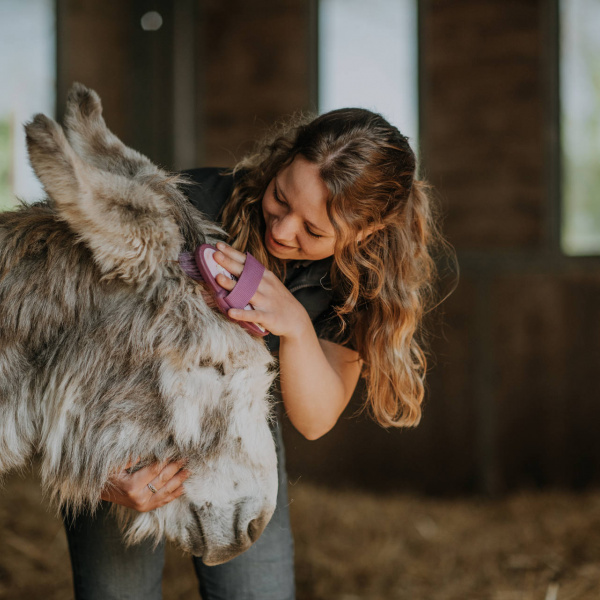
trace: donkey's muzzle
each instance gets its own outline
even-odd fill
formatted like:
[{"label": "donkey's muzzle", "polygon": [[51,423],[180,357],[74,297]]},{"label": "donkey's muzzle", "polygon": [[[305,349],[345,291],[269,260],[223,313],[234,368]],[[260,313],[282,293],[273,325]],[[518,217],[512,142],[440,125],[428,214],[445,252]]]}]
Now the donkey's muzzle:
[{"label": "donkey's muzzle", "polygon": [[227,562],[247,550],[260,537],[271,517],[273,511],[263,511],[257,515],[255,511],[235,511],[233,525],[229,521],[229,526],[221,519],[212,514],[210,510],[205,507],[190,506],[193,516],[193,523],[188,529],[188,537],[189,551],[196,556],[201,556],[204,564],[211,566]]}]

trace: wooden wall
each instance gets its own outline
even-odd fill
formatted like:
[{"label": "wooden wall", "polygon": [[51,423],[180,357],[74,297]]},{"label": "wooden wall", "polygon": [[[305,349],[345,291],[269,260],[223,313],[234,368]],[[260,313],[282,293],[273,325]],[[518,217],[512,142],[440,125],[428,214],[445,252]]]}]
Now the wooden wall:
[{"label": "wooden wall", "polygon": [[204,130],[205,164],[213,166],[232,165],[250,150],[266,129],[283,117],[300,110],[306,110],[310,105],[309,40],[309,8],[307,0],[289,0],[285,2],[274,0],[254,0],[250,2],[242,0],[206,0],[203,4],[204,36],[203,48],[204,56]]},{"label": "wooden wall", "polygon": [[[298,110],[305,110],[310,106],[309,47],[309,3],[305,0],[293,0],[283,3],[273,0],[231,1],[205,0],[130,0],[58,0],[58,111],[61,116],[68,87],[74,81],[80,81],[97,90],[103,100],[105,117],[110,128],[126,142],[168,168],[189,168],[201,165],[229,166],[234,164],[275,121]],[[143,14],[154,10],[163,17],[163,25],[158,31],[143,31],[140,22]]]},{"label": "wooden wall", "polygon": [[[420,4],[422,169],[435,186],[445,214],[445,232],[458,251],[461,268],[460,286],[430,323],[434,337],[429,387],[422,424],[415,430],[384,431],[363,417],[353,417],[361,399],[357,396],[334,430],[320,441],[306,442],[288,426],[285,431],[290,479],[306,478],[336,485],[368,486],[383,489],[412,488],[439,494],[475,490],[498,492],[511,488],[543,485],[584,486],[599,481],[600,451],[596,373],[600,360],[600,259],[567,257],[560,252],[559,164],[557,160],[556,35],[556,0],[423,0]],[[98,89],[103,97],[108,124],[128,142],[165,166],[231,165],[247,151],[265,127],[293,111],[310,109],[314,91],[314,0],[188,1],[172,4],[166,1],[59,0],[59,107],[69,81],[78,79]],[[165,13],[163,32],[140,32],[139,17],[153,8]]]},{"label": "wooden wall", "polygon": [[[57,0],[58,59],[57,92],[57,113],[61,118],[68,89],[73,81],[79,81],[96,90],[102,98],[105,118],[110,129],[126,143],[149,156],[152,160],[169,169],[195,166],[202,149],[198,141],[200,134],[200,118],[198,62],[200,57],[198,32],[202,27],[196,0],[126,0]],[[151,11],[158,12],[164,21],[157,31],[145,31],[141,25],[142,16]]]}]

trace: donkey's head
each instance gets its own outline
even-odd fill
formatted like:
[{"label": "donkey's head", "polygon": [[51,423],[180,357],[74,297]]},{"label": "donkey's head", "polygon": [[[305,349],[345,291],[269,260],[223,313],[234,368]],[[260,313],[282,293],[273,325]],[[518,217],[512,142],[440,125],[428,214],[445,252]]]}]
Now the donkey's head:
[{"label": "donkey's head", "polygon": [[[187,456],[192,474],[186,483],[186,496],[143,516],[136,514],[128,534],[130,541],[165,533],[208,563],[224,562],[243,551],[259,536],[274,510],[277,487],[276,457],[269,422],[268,390],[272,381],[271,358],[263,343],[206,305],[203,287],[190,280],[177,265],[178,254],[223,233],[191,207],[177,186],[178,179],[154,166],[147,158],[127,147],[105,127],[99,96],[77,83],[69,93],[64,129],[51,119],[40,114],[25,128],[31,164],[46,191],[57,218],[66,223],[98,270],[98,286],[105,285],[104,303],[113,307],[109,318],[104,315],[90,336],[79,324],[74,344],[85,344],[88,355],[110,364],[110,384],[102,378],[102,364],[98,364],[98,374],[86,372],[87,399],[77,398],[76,374],[68,372],[70,395],[67,403],[53,394],[54,408],[44,415],[43,439],[48,486],[56,472],[64,479],[55,485],[61,503],[94,502],[110,474],[136,456],[155,461]],[[114,404],[108,407],[101,398],[96,406],[89,400],[91,391],[110,389]],[[111,335],[98,335],[98,327],[111,328]],[[85,418],[94,426],[81,427]],[[103,311],[103,302],[97,303],[96,311]],[[138,397],[141,388],[147,397]]]}]

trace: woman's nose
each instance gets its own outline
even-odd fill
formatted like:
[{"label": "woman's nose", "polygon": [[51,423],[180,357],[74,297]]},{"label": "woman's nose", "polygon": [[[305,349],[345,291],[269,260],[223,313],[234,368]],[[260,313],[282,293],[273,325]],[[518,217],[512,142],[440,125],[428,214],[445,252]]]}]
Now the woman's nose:
[{"label": "woman's nose", "polygon": [[296,229],[297,227],[292,216],[288,214],[273,222],[272,229],[272,236],[281,242],[292,241],[296,238]]}]

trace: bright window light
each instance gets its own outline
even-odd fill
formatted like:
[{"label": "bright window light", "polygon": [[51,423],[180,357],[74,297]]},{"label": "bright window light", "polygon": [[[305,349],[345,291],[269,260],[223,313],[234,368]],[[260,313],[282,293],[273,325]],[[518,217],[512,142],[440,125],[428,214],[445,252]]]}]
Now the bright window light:
[{"label": "bright window light", "polygon": [[569,255],[585,255],[600,254],[600,0],[560,0],[560,79],[562,174],[562,211],[561,234],[563,251]]},{"label": "bright window light", "polygon": [[0,72],[2,76],[2,85],[0,89],[0,211],[14,206],[16,196],[26,200],[40,199],[44,193],[28,163],[23,126],[35,113],[42,112],[53,117],[55,108],[56,63],[55,0],[0,0]]},{"label": "bright window light", "polygon": [[410,139],[413,150],[418,150],[418,43],[417,0],[319,0],[319,113],[342,107],[362,107],[380,113]]}]

